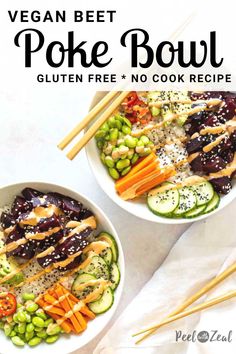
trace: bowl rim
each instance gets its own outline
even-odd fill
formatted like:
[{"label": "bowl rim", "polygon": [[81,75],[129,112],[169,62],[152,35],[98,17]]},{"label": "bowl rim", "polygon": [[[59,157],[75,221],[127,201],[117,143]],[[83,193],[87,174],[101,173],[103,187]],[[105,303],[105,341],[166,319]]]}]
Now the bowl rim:
[{"label": "bowl rim", "polygon": [[[89,143],[85,146],[86,156],[88,160],[89,165],[98,184],[109,198],[117,205],[127,212],[135,216],[136,217],[150,222],[162,224],[187,224],[203,220],[215,214],[226,207],[228,205],[236,198],[236,192],[234,196],[233,190],[228,194],[219,198],[227,198],[225,205],[220,204],[217,208],[209,213],[201,215],[197,217],[193,218],[169,218],[155,215],[155,219],[147,218],[144,214],[139,215],[135,214],[135,208],[129,208],[128,203],[126,208],[125,202],[121,199],[120,203],[117,195],[117,199],[108,193],[105,187],[105,183],[102,183],[97,173],[96,174],[96,169],[93,163],[93,158],[90,152],[90,145],[95,137],[93,137]],[[91,110],[94,106],[107,92],[105,91],[97,91],[93,97],[90,104],[89,110]],[[88,128],[87,126],[83,133],[85,133]],[[150,215],[154,214],[150,210],[149,209]]]},{"label": "bowl rim", "polygon": [[[101,334],[101,333],[108,325],[114,316],[120,303],[123,293],[124,289],[125,273],[125,260],[123,248],[118,234],[115,228],[109,218],[99,206],[89,198],[84,195],[76,190],[71,188],[71,187],[51,182],[38,181],[34,181],[30,181],[16,182],[10,184],[0,185],[0,194],[3,189],[18,187],[19,186],[21,188],[28,185],[41,185],[43,190],[45,187],[46,191],[49,188],[58,187],[68,191],[69,192],[77,195],[79,201],[79,197],[89,204],[93,210],[98,212],[104,219],[109,227],[117,243],[119,252],[119,260],[118,260],[120,267],[122,270],[119,285],[119,292],[116,296],[116,301],[108,312],[111,311],[110,315],[106,322],[100,327],[99,331],[86,342],[79,346],[76,346],[80,343],[77,340],[77,345],[67,351],[63,351],[63,354],[68,354],[80,349],[87,345],[97,337]],[[12,352],[20,348],[13,347]]]}]

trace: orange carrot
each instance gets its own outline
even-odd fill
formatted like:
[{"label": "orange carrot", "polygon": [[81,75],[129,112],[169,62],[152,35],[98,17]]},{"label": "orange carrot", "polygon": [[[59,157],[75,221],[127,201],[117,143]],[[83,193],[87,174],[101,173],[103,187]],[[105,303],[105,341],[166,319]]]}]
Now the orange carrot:
[{"label": "orange carrot", "polygon": [[[66,320],[61,323],[60,322],[60,326],[65,332],[66,333],[75,332],[74,329],[74,328],[70,322],[68,321],[70,320]],[[55,314],[51,314],[49,313],[50,316],[55,320],[56,320],[56,321],[61,319],[61,317]]]},{"label": "orange carrot", "polygon": [[160,170],[159,169],[157,164],[154,160],[154,162],[152,162],[141,170],[136,173],[136,174],[131,176],[124,181],[117,181],[116,186],[116,190],[120,193],[124,192],[127,189],[136,183],[142,180],[142,178],[143,178],[151,173],[151,172]]},{"label": "orange carrot", "polygon": [[42,299],[37,300],[37,304],[45,310],[46,312],[56,314],[62,316],[60,317],[64,317],[65,313],[62,309],[57,307],[53,306],[48,310],[44,309],[49,305],[49,306],[53,304],[51,304],[47,302],[41,298]]},{"label": "orange carrot", "polygon": [[[76,313],[75,311],[75,315],[83,331],[84,330],[87,328],[87,323],[83,316],[82,315],[78,310]],[[73,302],[71,299],[67,298],[67,300],[69,304],[71,309],[73,309],[74,305],[76,305],[76,302]]]},{"label": "orange carrot", "polygon": [[[83,315],[84,314],[91,319],[94,319],[96,317],[94,313],[91,311],[89,309],[85,304],[81,309],[80,311]],[[79,300],[71,293],[70,293],[69,297],[71,300],[75,302]]]},{"label": "orange carrot", "polygon": [[163,173],[158,176],[152,180],[153,181],[147,183],[143,185],[139,188],[137,189],[136,194],[138,196],[143,194],[153,188],[159,184],[163,183],[165,181],[169,178],[175,174],[174,170],[167,173]]},{"label": "orange carrot", "polygon": [[55,307],[60,307],[60,303],[55,304],[58,300],[57,298],[47,293],[44,295],[44,300]]},{"label": "orange carrot", "polygon": [[[80,325],[75,315],[73,313],[70,317],[70,321],[71,321],[74,327],[76,333],[80,333],[83,330]],[[71,311],[71,309],[67,299],[61,301],[61,305],[63,309],[67,312]],[[64,293],[62,289],[62,286],[58,284],[56,288],[55,289],[56,293],[58,297],[58,298],[64,295]]]},{"label": "orange carrot", "polygon": [[145,167],[150,163],[156,160],[157,159],[157,155],[156,157],[155,153],[152,153],[150,154],[135,165],[127,175],[120,180],[127,178],[125,177],[131,176],[135,174],[139,171],[143,169]]}]

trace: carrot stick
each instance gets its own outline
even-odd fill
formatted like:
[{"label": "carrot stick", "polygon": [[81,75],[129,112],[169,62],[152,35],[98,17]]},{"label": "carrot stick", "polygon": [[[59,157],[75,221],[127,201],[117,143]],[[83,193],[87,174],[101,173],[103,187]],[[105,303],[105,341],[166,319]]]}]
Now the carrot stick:
[{"label": "carrot stick", "polygon": [[[84,314],[91,319],[94,319],[96,317],[94,313],[91,311],[89,309],[85,304],[81,309],[80,312]],[[75,302],[79,300],[71,293],[70,292],[69,298],[73,301]]]},{"label": "carrot stick", "polygon": [[137,188],[136,195],[138,196],[143,194],[153,188],[159,184],[163,183],[165,181],[169,178],[174,175],[174,171],[172,171],[167,174],[164,173],[159,176],[155,178],[150,182],[143,185],[138,189]]},{"label": "carrot stick", "polygon": [[150,163],[156,160],[157,158],[157,157],[153,152],[146,157],[144,158],[134,166],[128,174],[124,177],[121,179],[125,179],[126,177],[131,176],[135,174],[139,171],[145,167]]},{"label": "carrot stick", "polygon": [[54,304],[59,301],[58,300],[56,297],[55,297],[47,293],[44,295],[44,300],[55,307],[60,307],[58,308],[62,307],[60,305],[60,303]]},{"label": "carrot stick", "polygon": [[[66,320],[61,323],[60,322],[60,326],[66,333],[75,332],[74,329],[74,328],[71,323],[67,320]],[[56,321],[61,319],[62,318],[58,315],[54,314],[51,314],[49,311],[49,315],[55,320],[56,320]]]},{"label": "carrot stick", "polygon": [[53,306],[48,310],[46,310],[46,308],[49,304],[49,306],[53,304],[51,304],[45,301],[41,298],[42,299],[37,300],[37,304],[41,307],[47,312],[48,312],[59,315],[62,317],[64,317],[65,313],[63,310],[63,309]]},{"label": "carrot stick", "polygon": [[[82,314],[78,311],[74,313],[76,314],[75,315],[83,331],[84,330],[87,328],[87,323]],[[73,308],[76,303],[74,302],[68,298],[67,299],[67,300],[69,304],[71,309],[73,309]]]},{"label": "carrot stick", "polygon": [[143,178],[153,171],[158,171],[158,166],[155,160],[154,162],[152,162],[134,175],[130,176],[127,180],[123,181],[117,181],[116,186],[116,190],[120,193],[122,193],[123,192],[134,184],[138,182]]},{"label": "carrot stick", "polygon": [[[82,330],[82,329],[75,315],[73,313],[71,317],[70,316],[70,321],[71,321],[74,327],[76,333],[80,333]],[[69,304],[67,300],[68,299],[66,299],[61,302],[61,304],[63,309],[67,312],[71,311],[70,305]],[[58,298],[64,295],[64,293],[62,289],[61,285],[58,284],[55,290],[57,294]]]}]

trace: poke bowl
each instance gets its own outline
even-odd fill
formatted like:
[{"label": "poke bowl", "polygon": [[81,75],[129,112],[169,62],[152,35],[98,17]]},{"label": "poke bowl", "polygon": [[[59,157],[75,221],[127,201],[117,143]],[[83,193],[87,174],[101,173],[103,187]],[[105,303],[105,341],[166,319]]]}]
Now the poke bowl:
[{"label": "poke bowl", "polygon": [[0,238],[0,326],[1,354],[16,353],[21,350],[25,353],[35,352],[36,353],[58,351],[62,353],[69,353],[82,347],[92,340],[101,332],[111,319],[119,303],[123,288],[124,276],[124,256],[118,236],[111,222],[99,207],[82,195],[70,189],[58,185],[39,182],[27,182],[7,186],[0,188],[0,221],[1,225]]},{"label": "poke bowl", "polygon": [[[148,92],[130,92],[127,97],[114,113],[100,128],[95,136],[86,146],[87,158],[97,181],[106,194],[118,205],[130,213],[140,218],[154,222],[172,224],[188,223],[206,218],[228,205],[236,197],[236,190],[234,178],[236,169],[236,97],[235,92],[218,91],[200,92],[178,91],[150,91]],[[98,93],[92,103],[93,107],[106,93]]]}]

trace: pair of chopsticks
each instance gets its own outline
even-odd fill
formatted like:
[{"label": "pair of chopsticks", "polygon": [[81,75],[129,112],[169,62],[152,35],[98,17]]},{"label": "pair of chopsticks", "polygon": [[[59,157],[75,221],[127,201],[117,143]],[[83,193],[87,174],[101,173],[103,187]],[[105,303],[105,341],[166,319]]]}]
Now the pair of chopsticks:
[{"label": "pair of chopsticks", "polygon": [[225,294],[202,303],[196,306],[186,310],[187,306],[188,307],[201,297],[220,283],[236,271],[236,261],[224,271],[217,276],[204,286],[181,305],[177,309],[171,313],[159,323],[148,328],[142,330],[134,334],[133,333],[133,337],[146,333],[135,343],[138,344],[152,334],[158,329],[167,324],[195,313],[208,308],[225,301],[230,299],[236,296],[236,290],[230,291]]},{"label": "pair of chopsticks", "polygon": [[[90,140],[96,133],[102,124],[108,119],[127,96],[130,93],[126,91],[122,92],[115,91],[111,91],[98,103],[80,123],[57,145],[62,150],[92,121],[95,117],[109,104],[109,106],[100,116],[94,123],[87,131],[79,141],[79,142],[75,144],[73,148],[67,153],[67,157],[71,160],[75,159],[74,158],[80,151]],[[113,98],[115,100],[112,102]]]},{"label": "pair of chopsticks", "polygon": [[[62,150],[66,148],[78,134],[97,117],[98,114],[101,114],[97,120],[91,126],[86,132],[83,136],[66,155],[72,161],[75,157],[81,150],[90,140],[95,135],[97,131],[102,125],[114,112],[127,96],[130,91],[126,91],[122,92],[118,91],[111,91],[99,102],[79,124],[58,144],[58,148]],[[174,40],[183,32],[186,27],[191,21],[196,12],[193,12],[175,31],[171,36],[169,40]],[[105,109],[105,110],[102,114],[101,112]]]}]

